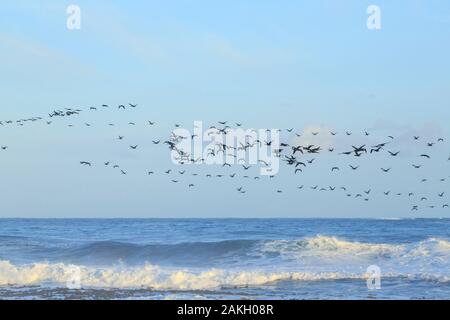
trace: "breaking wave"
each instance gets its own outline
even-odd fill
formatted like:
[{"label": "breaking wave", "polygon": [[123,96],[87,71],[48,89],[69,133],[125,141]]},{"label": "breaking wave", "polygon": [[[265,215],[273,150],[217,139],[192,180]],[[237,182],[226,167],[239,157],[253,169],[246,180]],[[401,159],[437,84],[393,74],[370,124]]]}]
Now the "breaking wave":
[{"label": "breaking wave", "polygon": [[[450,242],[443,239],[432,238],[412,244],[383,244],[348,241],[334,237],[317,236],[298,240],[237,240],[206,243],[197,242],[166,245],[142,245],[114,242],[98,242],[61,251],[56,261],[40,261],[24,264],[13,263],[6,259],[0,260],[0,286],[65,286],[70,281],[79,280],[82,287],[107,288],[136,288],[186,290],[213,290],[219,288],[265,285],[279,281],[305,281],[351,279],[366,279],[366,268],[373,263],[381,267],[383,277],[408,277],[443,282],[450,282]],[[97,265],[69,262],[75,259],[79,261],[103,261]],[[129,264],[128,260],[139,260],[140,264]],[[189,263],[185,265],[179,263],[187,259]]]},{"label": "breaking wave", "polygon": [[17,267],[6,261],[0,261],[0,285],[7,285],[26,286],[47,284],[52,286],[65,285],[79,280],[82,287],[110,288],[140,288],[186,290],[211,290],[226,287],[255,286],[283,280],[320,280],[331,279],[362,278],[366,275],[359,275],[332,273],[321,273],[317,274],[304,272],[287,272],[271,273],[260,271],[227,271],[219,269],[214,269],[198,272],[186,270],[168,270],[148,264],[141,267],[129,268],[112,267],[108,268],[95,268],[83,266],[68,265],[61,263],[56,264],[40,263]]}]

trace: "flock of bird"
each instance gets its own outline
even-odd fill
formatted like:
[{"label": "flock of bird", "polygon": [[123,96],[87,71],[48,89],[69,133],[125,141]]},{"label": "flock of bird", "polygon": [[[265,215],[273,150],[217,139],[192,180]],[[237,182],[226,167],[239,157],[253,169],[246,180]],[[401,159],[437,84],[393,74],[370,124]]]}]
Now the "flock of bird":
[{"label": "flock of bird", "polygon": [[[345,170],[358,171],[362,166],[355,161],[361,158],[380,153],[385,153],[388,158],[400,157],[401,151],[390,149],[396,138],[390,134],[382,142],[358,145],[351,144],[345,149],[338,151],[336,147],[332,147],[309,143],[300,143],[305,136],[318,137],[325,135],[349,137],[358,135],[350,131],[339,133],[334,131],[322,132],[318,130],[309,132],[296,132],[293,127],[286,129],[278,129],[278,132],[288,134],[291,138],[290,142],[281,141],[276,147],[274,140],[258,138],[250,134],[246,136],[245,143],[241,141],[238,145],[228,145],[224,142],[216,142],[213,146],[209,146],[204,156],[195,158],[188,150],[184,150],[179,147],[180,142],[184,140],[193,140],[196,135],[186,136],[178,134],[173,130],[167,138],[159,138],[152,140],[152,145],[166,145],[169,150],[177,155],[175,159],[181,165],[205,163],[207,157],[225,159],[220,166],[229,170],[221,173],[206,173],[205,178],[218,178],[243,179],[236,185],[235,192],[244,195],[249,191],[242,183],[246,179],[258,180],[266,178],[275,179],[276,175],[263,176],[247,174],[254,165],[248,164],[245,158],[238,158],[238,154],[246,153],[263,146],[271,148],[277,158],[291,170],[294,176],[300,175],[306,170],[313,167],[319,154],[335,154],[340,157],[350,159],[354,162],[344,166],[334,165],[329,168],[331,175]],[[70,118],[88,112],[94,112],[104,109],[116,109],[120,111],[137,108],[137,104],[128,103],[115,106],[104,104],[98,107],[91,107],[85,110],[78,108],[66,108],[55,110],[44,117],[33,117],[16,120],[0,120],[0,128],[13,125],[23,126],[28,123],[43,122],[50,125],[59,118]],[[407,197],[411,202],[410,210],[415,211],[433,209],[448,209],[449,205],[446,201],[446,190],[440,190],[433,199],[428,195],[416,194],[412,192],[395,192],[391,190],[381,190],[377,192],[383,196]],[[297,190],[309,189],[321,192],[341,192],[347,198],[360,199],[367,202],[375,192],[370,188],[357,192],[351,191],[347,186],[321,186],[317,185],[309,186],[302,185],[296,186]],[[441,144],[445,145],[445,139],[441,137],[433,141],[422,141],[422,137],[418,135],[410,136],[412,142],[423,145],[426,150],[416,155],[417,162],[409,164],[413,170],[421,170],[433,156],[429,151]],[[161,174],[167,175],[172,184],[185,183],[188,189],[196,188],[194,177],[199,177],[199,173],[173,169],[162,170]],[[220,121],[208,128],[210,132],[225,135],[234,128],[243,127],[242,123],[231,123],[227,121]],[[128,175],[127,171],[118,164],[105,160],[101,165],[110,166],[121,174]],[[379,166],[380,174],[389,174],[393,171],[392,167]],[[91,161],[84,159],[78,160],[80,165],[90,167],[96,165]],[[139,144],[129,144],[128,147],[131,152],[139,149]],[[7,145],[0,145],[1,152],[9,152],[11,147]],[[257,165],[269,167],[270,163],[260,159]],[[156,126],[157,122],[146,120],[146,126]],[[147,170],[146,175],[156,175],[156,170]],[[120,135],[114,138],[120,141],[125,140],[125,135]],[[422,184],[430,181],[427,177],[417,181]],[[362,137],[372,137],[370,132],[364,131]],[[444,176],[438,180],[445,183],[450,177]],[[279,194],[284,193],[283,189],[278,188],[273,191]],[[91,123],[86,122],[81,125],[90,127]],[[175,124],[174,129],[180,128],[182,124]],[[129,122],[128,125],[135,126],[136,122]],[[234,162],[225,162],[231,157]],[[187,176],[193,177],[188,179],[181,179]],[[107,126],[116,126],[113,122]],[[450,163],[450,156],[445,160]],[[73,127],[73,123],[66,126]],[[267,134],[271,135],[268,129]]]}]

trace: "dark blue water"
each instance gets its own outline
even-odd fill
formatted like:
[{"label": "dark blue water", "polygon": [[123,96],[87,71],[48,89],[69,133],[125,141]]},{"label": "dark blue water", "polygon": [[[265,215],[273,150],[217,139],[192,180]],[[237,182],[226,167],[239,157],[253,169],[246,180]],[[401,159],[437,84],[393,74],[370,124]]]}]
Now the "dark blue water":
[{"label": "dark blue water", "polygon": [[[207,299],[226,299],[230,298],[261,299],[450,299],[450,219],[415,219],[393,220],[357,219],[91,219],[0,219],[0,298],[123,299],[127,298],[162,299],[178,298]],[[380,271],[381,288],[373,290],[367,286],[368,266],[376,266]]]}]

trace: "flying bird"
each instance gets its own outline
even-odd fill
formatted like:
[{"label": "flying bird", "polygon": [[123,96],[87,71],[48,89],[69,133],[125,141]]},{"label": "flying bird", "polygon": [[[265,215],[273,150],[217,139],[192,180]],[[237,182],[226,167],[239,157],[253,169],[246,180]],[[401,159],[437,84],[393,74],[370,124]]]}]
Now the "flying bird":
[{"label": "flying bird", "polygon": [[388,151],[390,155],[394,157],[398,155],[400,153],[398,152],[394,152]]}]

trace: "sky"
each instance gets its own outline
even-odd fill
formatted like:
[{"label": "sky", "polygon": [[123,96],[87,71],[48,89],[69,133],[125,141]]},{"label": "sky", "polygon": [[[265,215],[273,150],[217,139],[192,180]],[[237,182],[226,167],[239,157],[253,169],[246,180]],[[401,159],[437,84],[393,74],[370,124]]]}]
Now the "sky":
[{"label": "sky", "polygon": [[[0,36],[0,120],[46,115],[52,110],[65,107],[86,108],[93,106],[139,103],[138,108],[121,113],[114,110],[87,112],[73,120],[74,128],[66,127],[73,119],[64,119],[49,126],[39,124],[21,127],[0,126],[0,145],[8,145],[8,152],[0,152],[1,202],[0,217],[378,217],[413,217],[409,200],[374,196],[369,203],[347,199],[340,194],[295,190],[298,185],[313,186],[344,185],[355,190],[410,190],[431,196],[449,187],[437,180],[449,175],[449,164],[445,161],[450,154],[447,142],[434,152],[438,159],[423,174],[432,181],[426,186],[415,183],[420,177],[409,168],[419,150],[410,140],[411,135],[418,134],[429,140],[450,136],[450,58],[450,1],[351,1],[132,1],[6,1],[1,3]],[[380,176],[379,165],[387,156],[361,160],[362,172],[330,176],[329,168],[334,162],[344,167],[350,161],[323,156],[318,166],[301,176],[293,176],[291,170],[283,168],[274,181],[254,182],[198,179],[195,190],[188,190],[185,185],[173,185],[163,173],[150,177],[141,173],[150,170],[161,171],[173,168],[167,148],[151,146],[151,139],[165,139],[175,123],[192,130],[195,119],[213,125],[219,121],[242,122],[247,128],[295,128],[299,132],[336,130],[358,132],[370,129],[372,142],[380,142],[391,134],[399,137],[392,146],[402,151],[398,162],[385,164],[398,166],[390,176]],[[81,30],[69,30],[66,25],[68,5],[77,5],[81,10]],[[369,5],[377,5],[381,11],[381,30],[369,30],[366,24]],[[104,161],[119,163],[130,172],[125,178],[101,166]],[[189,173],[220,172],[221,168],[202,167],[188,168]],[[450,216],[449,210],[426,211],[419,216]],[[345,141],[322,137],[319,143],[345,145]],[[127,149],[127,144],[139,144],[143,148],[134,153]],[[82,159],[96,163],[91,169],[79,166]],[[250,191],[244,196],[234,191],[240,184]],[[126,136],[125,146],[119,146],[116,137],[121,134]],[[146,120],[155,120],[157,125],[149,129]],[[289,143],[296,139],[291,136],[285,136]],[[283,189],[283,194],[275,194],[276,189]],[[106,125],[111,122],[118,124],[113,128]],[[130,120],[138,125],[130,128]]]}]

